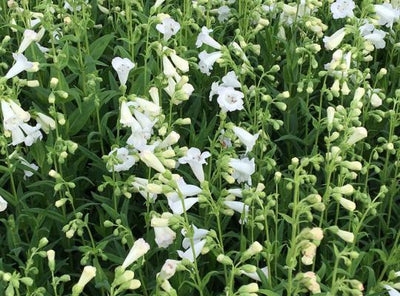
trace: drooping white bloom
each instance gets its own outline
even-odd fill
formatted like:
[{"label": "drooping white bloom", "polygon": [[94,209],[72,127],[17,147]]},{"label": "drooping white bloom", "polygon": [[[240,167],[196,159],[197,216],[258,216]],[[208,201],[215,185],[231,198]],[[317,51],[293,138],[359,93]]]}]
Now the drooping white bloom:
[{"label": "drooping white bloom", "polygon": [[214,63],[222,56],[222,53],[219,51],[214,52],[209,54],[205,51],[203,51],[198,55],[199,59],[199,68],[201,72],[209,76],[211,75],[211,72],[210,72],[213,68]]},{"label": "drooping white bloom", "polygon": [[222,78],[222,82],[224,82],[220,85],[226,87],[241,88],[241,84],[239,81],[237,76],[234,71],[230,71]]},{"label": "drooping white bloom", "polygon": [[185,73],[189,71],[189,65],[188,61],[187,61],[179,56],[174,52],[170,54],[170,57],[173,63],[181,72]]},{"label": "drooping white bloom", "polygon": [[389,296],[400,296],[400,292],[399,292],[390,286],[389,285],[385,285],[383,286],[387,289]]},{"label": "drooping white bloom", "polygon": [[221,6],[217,9],[218,17],[218,21],[222,23],[229,19],[230,15],[231,15],[229,6],[224,5],[222,6]]},{"label": "drooping white bloom", "polygon": [[360,33],[364,38],[364,39],[369,41],[373,44],[375,48],[379,49],[384,48],[386,44],[384,39],[387,33],[385,31],[376,29],[373,24],[367,23],[366,23],[359,28]]},{"label": "drooping white bloom", "polygon": [[244,94],[240,91],[235,90],[233,87],[220,87],[218,90],[218,96],[217,101],[223,112],[230,112],[238,110],[242,110],[244,107],[243,108],[244,101],[243,103]]},{"label": "drooping white bloom", "polygon": [[56,123],[54,119],[42,113],[38,112],[37,114],[36,121],[40,124],[42,129],[46,134],[49,133],[50,130],[54,130],[56,127]]},{"label": "drooping white bloom", "polygon": [[161,33],[164,35],[164,40],[167,41],[173,36],[177,34],[177,33],[180,29],[180,24],[174,20],[170,17],[168,17],[163,19],[161,24],[156,25],[156,29]]},{"label": "drooping white bloom", "polygon": [[161,109],[162,108],[158,105],[152,102],[142,98],[136,97],[134,103],[141,108],[146,116],[156,116],[160,115]]},{"label": "drooping white bloom", "polygon": [[200,33],[199,34],[196,41],[196,47],[198,48],[202,46],[204,44],[208,45],[218,50],[222,49],[221,48],[221,45],[214,39],[208,34],[214,30],[210,29],[206,28],[208,27],[203,26]]},{"label": "drooping white bloom", "polygon": [[[242,221],[245,223],[247,222],[248,213],[249,209],[249,206],[244,204],[243,202],[237,201],[223,201],[224,205],[233,210],[241,214],[243,214],[243,221],[241,218],[239,222],[241,225]],[[244,215],[243,213],[244,211]]]},{"label": "drooping white bloom", "polygon": [[135,159],[134,156],[129,154],[129,150],[127,148],[123,147],[121,148],[114,148],[109,154],[109,156],[114,154],[118,160],[119,164],[115,164],[113,167],[109,169],[110,172],[115,171],[115,172],[126,171],[130,169],[135,163]]},{"label": "drooping white bloom", "polygon": [[348,139],[347,142],[347,144],[352,145],[366,137],[367,137],[368,133],[366,129],[363,127],[357,127],[353,129],[352,133]]},{"label": "drooping white bloom", "polygon": [[382,105],[382,100],[379,96],[379,95],[375,93],[374,92],[371,96],[370,100],[371,104],[374,108],[376,108]]},{"label": "drooping white bloom", "polygon": [[112,61],[112,65],[116,72],[117,72],[121,85],[126,85],[129,73],[135,66],[135,65],[131,60],[127,58],[115,57]]},{"label": "drooping white bloom", "polygon": [[349,17],[353,17],[354,16],[353,9],[355,8],[355,4],[354,1],[350,0],[336,0],[335,2],[331,4],[330,9],[333,15],[333,19],[337,19]]},{"label": "drooping white bloom", "polygon": [[250,186],[252,183],[251,176],[255,171],[255,165],[254,158],[250,160],[246,157],[247,158],[239,159],[235,159],[231,158],[229,164],[234,170],[232,177],[237,180],[238,183],[247,182]]},{"label": "drooping white bloom", "polygon": [[0,212],[2,212],[6,210],[8,205],[7,201],[1,196],[0,197]]},{"label": "drooping white bloom", "polygon": [[[176,185],[177,183],[177,191],[170,192],[166,194],[168,200],[168,204],[174,214],[179,214],[177,215],[183,214],[184,210],[188,211],[192,206],[198,202],[198,197],[191,197],[198,195],[202,191],[200,187],[193,185],[187,184],[181,176],[177,176]],[[183,204],[181,203],[183,198]]]},{"label": "drooping white bloom", "polygon": [[[203,238],[207,235],[209,231],[205,229],[198,229],[196,226],[192,225],[193,229],[193,244],[194,248],[192,249],[191,243],[189,237],[186,237],[186,233],[183,229],[181,234],[185,235],[185,238],[182,243],[183,248],[187,250],[185,252],[178,250],[178,254],[181,258],[191,260],[189,261],[194,262],[194,258],[196,258],[199,256],[202,250],[206,243],[206,239]],[[193,255],[193,251],[194,249],[195,257]]]},{"label": "drooping white bloom", "polygon": [[174,66],[170,60],[169,60],[168,56],[164,55],[163,55],[162,59],[163,65],[163,72],[165,76],[170,77],[171,77],[177,74],[176,70]]},{"label": "drooping white bloom", "polygon": [[180,136],[177,132],[173,131],[157,146],[160,148],[167,148],[169,146],[173,145],[177,143],[180,137]]},{"label": "drooping white bloom", "polygon": [[24,71],[35,68],[34,67],[34,63],[28,61],[26,57],[21,53],[13,53],[13,57],[15,61],[15,64],[11,67],[7,73],[6,72],[5,78],[9,79],[15,76]]},{"label": "drooping white bloom", "polygon": [[137,131],[141,130],[141,127],[139,123],[133,116],[129,108],[129,106],[130,104],[125,101],[124,100],[121,104],[120,115],[120,123],[125,127],[131,127],[131,129]]},{"label": "drooping white bloom", "polygon": [[389,3],[383,3],[385,4],[380,4],[374,5],[375,10],[376,14],[378,17],[378,24],[380,25],[384,25],[387,27],[392,28],[393,24],[393,23],[398,21],[400,17],[400,10],[398,9],[393,8],[393,6]]},{"label": "drooping white bloom", "polygon": [[149,167],[150,167],[161,173],[163,173],[165,172],[165,168],[159,159],[149,150],[143,150],[139,155],[141,160]]},{"label": "drooping white bloom", "polygon": [[204,175],[203,164],[207,164],[206,159],[207,158],[211,156],[211,155],[208,151],[201,153],[201,151],[197,148],[193,148],[193,147],[189,149],[184,157],[179,158],[179,163],[184,164],[189,164],[192,170],[196,177],[200,182],[204,182]]},{"label": "drooping white bloom", "polygon": [[143,238],[139,238],[141,239],[136,240],[128,254],[123,263],[121,267],[125,269],[133,263],[139,258],[146,254],[149,250],[150,246]]},{"label": "drooping white bloom", "polygon": [[351,211],[352,213],[356,208],[356,204],[352,201],[342,197],[339,198],[339,203],[347,210]]},{"label": "drooping white bloom", "polygon": [[38,35],[35,31],[28,29],[26,29],[23,34],[23,38],[21,42],[18,50],[17,53],[21,53],[22,54],[29,46],[32,42],[37,41]]},{"label": "drooping white bloom", "polygon": [[345,28],[338,29],[335,33],[330,36],[325,36],[323,39],[324,44],[325,46],[328,50],[332,50],[339,46],[346,34]]},{"label": "drooping white bloom", "polygon": [[172,244],[176,237],[176,233],[169,227],[168,226],[165,226],[161,227],[154,227],[155,235],[155,241],[160,248],[166,248],[170,245]]},{"label": "drooping white bloom", "polygon": [[[243,274],[249,277],[254,280],[259,281],[261,281],[261,279],[257,272],[251,272],[251,273],[243,271],[244,270],[241,270],[241,274]],[[268,268],[267,266],[265,267],[260,269],[265,276],[266,277],[268,278]]]},{"label": "drooping white bloom", "polygon": [[332,128],[331,127],[332,125],[334,120],[335,110],[333,107],[329,106],[327,109],[327,119],[328,127]]},{"label": "drooping white bloom", "polygon": [[259,132],[254,135],[250,134],[249,132],[242,128],[236,126],[232,128],[235,134],[239,139],[246,147],[246,154],[250,152],[253,148],[259,136]]},{"label": "drooping white bloom", "polygon": [[171,278],[176,272],[176,271],[178,264],[182,261],[177,260],[167,259],[161,269],[160,273],[156,275],[158,276],[157,277],[163,280],[167,280]]},{"label": "drooping white bloom", "polygon": [[21,123],[21,124],[16,127],[16,128],[11,130],[13,140],[12,145],[16,145],[22,143],[23,141],[26,146],[30,146],[38,140],[41,140],[43,136],[40,130],[41,127],[39,123],[35,126],[31,126],[25,123]]}]

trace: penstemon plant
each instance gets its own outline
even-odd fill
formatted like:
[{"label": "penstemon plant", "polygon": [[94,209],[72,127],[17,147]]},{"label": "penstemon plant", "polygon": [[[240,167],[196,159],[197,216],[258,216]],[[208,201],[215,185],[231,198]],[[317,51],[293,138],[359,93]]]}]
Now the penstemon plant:
[{"label": "penstemon plant", "polygon": [[0,296],[81,295],[201,295],[251,296],[256,295],[400,295],[400,70],[400,1],[306,0],[291,1],[257,0],[0,0],[0,263]]}]

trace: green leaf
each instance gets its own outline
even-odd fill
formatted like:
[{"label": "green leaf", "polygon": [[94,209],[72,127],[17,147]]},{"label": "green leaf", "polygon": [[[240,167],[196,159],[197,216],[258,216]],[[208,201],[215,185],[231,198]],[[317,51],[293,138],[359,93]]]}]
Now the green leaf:
[{"label": "green leaf", "polygon": [[108,34],[99,38],[92,43],[91,44],[89,47],[90,50],[90,54],[94,60],[96,60],[100,58],[111,40],[114,38],[114,34]]}]

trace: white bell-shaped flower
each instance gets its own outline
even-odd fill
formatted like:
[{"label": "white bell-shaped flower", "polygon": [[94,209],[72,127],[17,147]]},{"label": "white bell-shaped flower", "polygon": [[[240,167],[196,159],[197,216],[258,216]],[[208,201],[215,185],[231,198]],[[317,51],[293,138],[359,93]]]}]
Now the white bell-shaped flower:
[{"label": "white bell-shaped flower", "polygon": [[112,61],[112,65],[116,72],[120,81],[121,85],[126,85],[129,73],[135,66],[135,65],[131,60],[127,58],[115,57]]},{"label": "white bell-shaped flower", "polygon": [[184,157],[179,158],[179,163],[184,164],[189,164],[194,174],[199,181],[202,182],[204,181],[204,175],[203,164],[207,164],[206,159],[207,158],[211,156],[211,155],[208,151],[201,153],[201,151],[197,148],[190,148]]},{"label": "white bell-shaped flower", "polygon": [[250,186],[252,183],[251,176],[255,171],[255,165],[254,158],[250,160],[246,157],[247,158],[239,159],[235,159],[231,158],[229,162],[229,164],[234,170],[232,176],[238,183],[247,182]]},{"label": "white bell-shaped flower", "polygon": [[196,47],[198,48],[202,46],[204,44],[208,45],[218,50],[222,49],[221,48],[221,45],[214,39],[209,35],[213,30],[211,29],[206,28],[208,27],[203,26],[200,33],[199,34],[196,41]]},{"label": "white bell-shaped flower", "polygon": [[259,136],[259,132],[254,135],[250,134],[249,132],[242,128],[236,126],[232,128],[235,134],[239,139],[246,147],[246,154],[250,152],[253,148]]},{"label": "white bell-shaped flower", "polygon": [[8,80],[9,79],[17,75],[22,72],[33,68],[34,67],[34,63],[28,61],[26,57],[21,53],[13,53],[13,57],[15,61],[15,63],[9,70],[6,74],[5,76]]},{"label": "white bell-shaped flower", "polygon": [[211,75],[211,72],[210,72],[213,68],[214,63],[222,56],[222,53],[219,51],[208,54],[206,51],[202,51],[199,55],[199,68],[201,72],[209,76]]},{"label": "white bell-shaped flower", "polygon": [[138,259],[147,253],[150,249],[150,245],[142,238],[141,238],[137,240],[136,240],[128,254],[124,261],[122,265],[122,268],[126,269],[128,267]]},{"label": "white bell-shaped flower", "polygon": [[165,42],[166,41],[167,41],[173,36],[177,34],[180,29],[180,24],[174,20],[170,17],[168,17],[163,19],[161,24],[156,25],[156,29],[161,33],[163,34]]}]

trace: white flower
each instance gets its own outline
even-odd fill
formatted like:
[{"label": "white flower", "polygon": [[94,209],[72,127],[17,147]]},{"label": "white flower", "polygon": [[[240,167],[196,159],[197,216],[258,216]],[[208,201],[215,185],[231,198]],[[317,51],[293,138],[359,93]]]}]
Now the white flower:
[{"label": "white flower", "polygon": [[107,155],[116,155],[117,161],[118,159],[119,164],[114,165],[114,167],[109,169],[110,172],[115,171],[115,172],[126,171],[130,169],[135,163],[135,159],[133,155],[129,155],[129,151],[127,148],[123,147],[121,148],[115,148]]},{"label": "white flower", "polygon": [[[247,221],[249,206],[244,204],[243,202],[237,201],[223,201],[224,205],[233,210],[241,214],[243,214],[243,223],[246,223]],[[239,222],[240,224],[242,223],[242,219],[241,218]],[[244,211],[244,215],[243,213]]]},{"label": "white flower", "polygon": [[182,72],[185,73],[189,71],[189,63],[184,59],[179,56],[174,52],[170,54],[170,57],[175,66]]},{"label": "white flower", "polygon": [[196,47],[198,48],[202,46],[204,44],[208,45],[218,50],[222,49],[221,48],[221,45],[208,34],[214,30],[210,29],[206,28],[208,27],[203,26],[200,33],[199,34],[196,41]]},{"label": "white flower", "polygon": [[[242,270],[241,269],[241,274],[243,274],[249,277],[254,280],[259,281],[261,281],[261,279],[258,274],[259,273],[255,272],[249,273]],[[263,274],[264,272],[265,277],[268,277],[268,268],[266,267],[260,269]]]},{"label": "white flower", "polygon": [[[186,183],[182,177],[178,176],[176,181],[177,185],[177,191],[170,192],[166,194],[168,200],[168,204],[174,214],[179,214],[177,215],[183,214],[184,210],[188,211],[194,204],[198,202],[198,197],[191,197],[197,195],[203,191],[198,186],[186,184]],[[183,204],[181,203],[183,198]],[[186,198],[190,196],[191,198]]]},{"label": "white flower", "polygon": [[54,119],[42,113],[38,112],[37,115],[36,121],[40,124],[42,129],[45,133],[49,133],[50,130],[54,130],[56,127],[56,123]]},{"label": "white flower", "polygon": [[384,48],[386,44],[384,39],[387,33],[384,31],[376,29],[375,28],[372,24],[367,23],[365,24],[359,28],[360,32],[360,33],[364,38],[364,39],[369,41],[378,49]]},{"label": "white flower", "polygon": [[352,201],[342,197],[339,198],[339,203],[347,210],[353,212],[356,208],[356,204]]},{"label": "white flower", "polygon": [[13,57],[16,62],[9,70],[6,74],[5,76],[8,80],[9,79],[15,76],[24,71],[34,68],[34,63],[28,61],[26,57],[21,53],[13,53]]},{"label": "white flower", "polygon": [[177,267],[180,262],[181,261],[177,260],[167,259],[162,267],[160,273],[156,276],[163,280],[167,280],[171,278],[176,272]]},{"label": "white flower", "polygon": [[210,72],[213,68],[213,66],[216,61],[222,56],[222,53],[219,51],[214,52],[209,54],[205,51],[203,51],[198,55],[199,59],[199,68],[201,72],[209,76],[212,74]]},{"label": "white flower", "polygon": [[142,98],[136,97],[135,99],[135,103],[141,108],[146,116],[156,116],[160,115],[161,111],[161,110],[160,106],[152,102]]},{"label": "white flower", "polygon": [[2,212],[6,210],[7,208],[8,203],[7,202],[1,195],[0,197],[0,212]]},{"label": "white flower", "polygon": [[136,240],[134,244],[128,254],[121,267],[125,269],[133,263],[139,258],[146,254],[149,250],[150,246],[143,238],[139,238],[141,239]]},{"label": "white flower", "polygon": [[246,154],[250,152],[253,148],[257,139],[258,139],[259,135],[259,133],[257,133],[254,135],[251,134],[244,129],[239,127],[235,127],[237,126],[233,127],[233,130],[235,134],[239,139],[246,147]]},{"label": "white flower", "polygon": [[[185,237],[185,238],[182,243],[183,248],[188,250],[184,252],[179,250],[178,254],[181,258],[191,260],[189,261],[194,262],[194,258],[193,253],[195,254],[195,258],[197,258],[200,254],[202,250],[206,243],[206,239],[203,239],[207,234],[209,231],[205,229],[198,229],[196,226],[192,225],[193,229],[193,236],[192,240],[193,240],[194,249],[192,249],[191,243],[189,237]],[[182,234],[186,236],[186,234],[185,230],[182,230]]]},{"label": "white flower", "polygon": [[379,96],[379,95],[375,93],[374,92],[371,96],[370,100],[371,104],[374,108],[376,108],[382,105],[382,100]]},{"label": "white flower", "polygon": [[355,242],[354,241],[354,234],[351,232],[346,231],[342,230],[339,229],[336,234],[345,241],[351,243]]},{"label": "white flower", "polygon": [[234,71],[230,71],[222,78],[222,82],[221,86],[237,88],[239,88],[241,87],[241,83],[238,80],[238,78]]},{"label": "white flower", "polygon": [[349,17],[354,17],[353,10],[355,8],[355,4],[354,1],[350,0],[336,0],[335,2],[331,4],[330,9],[333,15],[333,19],[337,19]]},{"label": "white flower", "polygon": [[165,55],[164,54],[162,58],[163,66],[163,72],[165,76],[169,77],[173,76],[177,74],[176,70],[174,66],[167,56]]},{"label": "white flower", "polygon": [[241,92],[236,90],[232,87],[219,87],[218,92],[218,96],[217,101],[223,112],[230,112],[238,110],[242,110],[244,107],[243,108],[244,101],[243,103],[244,94]]},{"label": "white flower", "polygon": [[155,241],[157,244],[159,248],[166,248],[170,245],[172,244],[176,237],[176,233],[170,228],[168,226],[164,226],[162,227],[154,227],[155,235]]},{"label": "white flower", "polygon": [[[64,9],[71,10],[69,11],[74,12],[74,7],[67,1],[65,1],[64,8]],[[81,5],[76,5],[76,11],[80,11],[81,9]],[[75,0],[71,0],[73,1]]]},{"label": "white flower", "polygon": [[390,28],[392,28],[394,22],[398,21],[400,16],[400,12],[398,9],[394,9],[392,5],[389,3],[386,3],[382,4],[374,5],[375,10],[376,14],[378,17],[378,24],[380,25],[384,25]]},{"label": "white flower", "polygon": [[201,153],[201,151],[197,148],[190,148],[184,157],[179,158],[179,163],[184,164],[189,164],[192,170],[196,177],[200,182],[204,182],[204,175],[203,164],[207,164],[206,159],[212,155],[208,152],[205,152]]},{"label": "white flower", "polygon": [[338,29],[335,33],[330,36],[325,36],[323,39],[324,44],[325,46],[328,50],[332,50],[339,46],[346,34],[345,28]]},{"label": "white flower", "polygon": [[389,296],[400,296],[400,292],[399,292],[390,286],[388,285],[384,285],[384,287],[388,290]]},{"label": "white flower", "polygon": [[219,22],[224,22],[229,19],[230,15],[231,15],[229,6],[223,5],[217,9],[218,17]]},{"label": "white flower", "polygon": [[366,129],[363,127],[357,127],[353,129],[352,133],[348,139],[347,142],[347,144],[352,145],[366,137],[367,137],[368,133]]},{"label": "white flower", "polygon": [[90,280],[92,280],[96,275],[96,268],[92,266],[85,266],[83,271],[77,284],[74,285],[72,291],[72,295],[75,296],[79,295]]},{"label": "white flower", "polygon": [[327,109],[327,120],[328,126],[332,126],[334,120],[335,110],[333,107],[329,106]]},{"label": "white flower", "polygon": [[252,183],[251,176],[255,171],[255,165],[254,158],[250,160],[246,157],[247,158],[239,159],[232,159],[231,157],[229,164],[234,170],[232,177],[240,183],[245,182],[247,182],[250,186]]},{"label": "white flower", "polygon": [[163,19],[161,24],[158,24],[156,27],[157,30],[164,35],[164,40],[167,41],[173,36],[177,34],[177,33],[180,29],[180,24],[174,20],[170,17],[168,17]]},{"label": "white flower", "polygon": [[[30,146],[38,140],[38,139],[41,140],[43,136],[41,132],[40,131],[41,126],[38,124],[34,127],[29,125],[25,123],[21,123],[16,129],[12,130],[11,131],[13,135],[13,141],[12,145],[16,145],[20,143],[24,142],[26,146]],[[15,140],[14,137],[14,132],[15,134]]]},{"label": "white flower", "polygon": [[173,131],[157,146],[160,148],[166,148],[173,145],[177,143],[180,137],[180,136],[177,132]]},{"label": "white flower", "polygon": [[163,173],[165,172],[165,168],[159,159],[149,150],[143,150],[139,155],[141,160],[149,167],[150,167],[161,173]]},{"label": "white flower", "polygon": [[118,75],[121,85],[126,85],[129,73],[135,66],[135,65],[131,60],[127,58],[115,57],[112,61],[112,67],[114,68]]},{"label": "white flower", "polygon": [[138,121],[134,118],[129,108],[130,103],[128,103],[125,101],[124,100],[121,104],[120,115],[120,123],[125,127],[130,127],[132,130],[139,131],[141,130],[141,126]]},{"label": "white flower", "polygon": [[21,42],[18,50],[17,53],[22,53],[28,48],[31,43],[35,41],[39,41],[38,38],[42,36],[38,36],[38,35],[35,31],[28,29],[26,29],[23,34],[23,38]]}]

